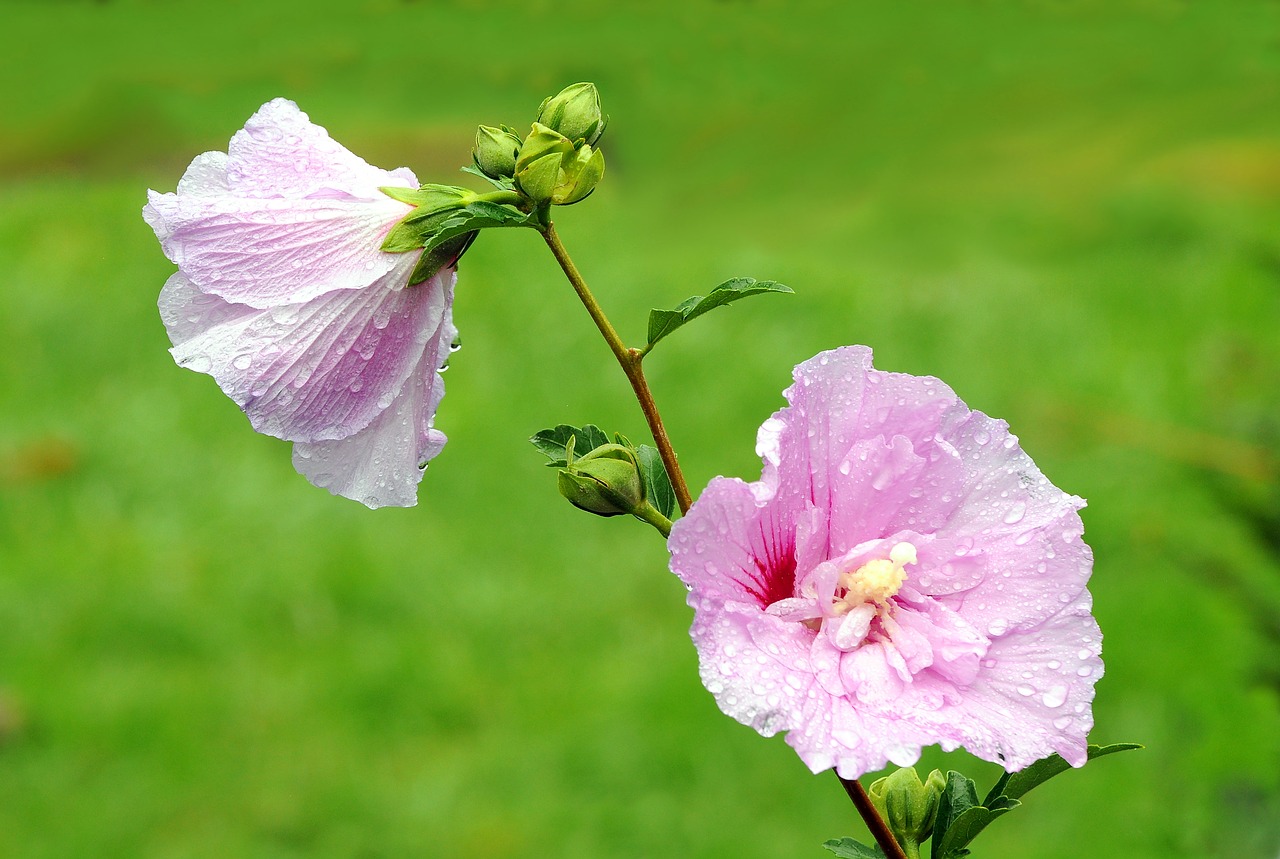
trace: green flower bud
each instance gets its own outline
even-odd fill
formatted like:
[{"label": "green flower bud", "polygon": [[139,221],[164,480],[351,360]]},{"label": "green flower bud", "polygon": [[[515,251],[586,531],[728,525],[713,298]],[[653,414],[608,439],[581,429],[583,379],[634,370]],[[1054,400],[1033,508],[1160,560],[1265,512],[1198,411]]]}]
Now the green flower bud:
[{"label": "green flower bud", "polygon": [[511,177],[515,171],[516,154],[522,146],[519,136],[504,128],[495,128],[483,125],[478,128],[473,153],[473,159],[478,169],[492,178]]},{"label": "green flower bud", "polygon": [[559,472],[558,487],[559,493],[577,507],[602,516],[609,516],[634,513],[644,504],[645,493],[634,454],[629,448],[616,444],[608,444],[597,448],[580,459],[571,462]]},{"label": "green flower bud", "polygon": [[590,145],[594,145],[604,131],[608,119],[602,115],[598,92],[594,84],[584,82],[569,86],[556,95],[545,100],[540,107],[537,122],[558,132],[572,141],[583,140]]},{"label": "green flower bud", "polygon": [[588,196],[594,189],[604,174],[604,159],[602,150],[593,150],[590,145],[584,143],[573,155],[562,160],[559,179],[551,195],[552,204],[567,205],[578,202]]},{"label": "green flower bud", "polygon": [[593,191],[605,171],[603,154],[584,142],[576,147],[567,137],[539,123],[535,123],[517,155],[515,167],[515,182],[520,191],[536,203],[552,203],[558,205],[567,205],[582,200]]},{"label": "green flower bud", "polygon": [[573,147],[571,141],[546,126],[534,123],[530,133],[523,142],[517,155],[515,166],[515,183],[519,190],[536,203],[543,203],[550,200],[560,180],[561,163],[566,156],[573,157]]},{"label": "green flower bud", "polygon": [[904,767],[889,776],[874,781],[868,790],[871,800],[908,856],[919,857],[919,844],[931,835],[940,797],[945,787],[945,778],[939,770],[934,770],[923,784],[914,767]]}]

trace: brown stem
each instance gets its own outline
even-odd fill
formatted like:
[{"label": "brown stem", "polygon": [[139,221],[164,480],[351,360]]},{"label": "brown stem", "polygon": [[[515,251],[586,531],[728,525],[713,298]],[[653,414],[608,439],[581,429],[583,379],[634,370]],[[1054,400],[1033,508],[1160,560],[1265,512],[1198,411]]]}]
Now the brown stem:
[{"label": "brown stem", "polygon": [[877,843],[888,859],[907,859],[906,855],[871,801],[865,790],[857,779],[846,779],[836,774]]},{"label": "brown stem", "polygon": [[648,424],[656,446],[674,490],[681,513],[687,512],[691,504],[691,496],[655,402],[642,369],[642,357],[641,351],[627,348],[595,299],[560,240],[553,224],[549,223],[543,233],[544,239],[626,375]]}]

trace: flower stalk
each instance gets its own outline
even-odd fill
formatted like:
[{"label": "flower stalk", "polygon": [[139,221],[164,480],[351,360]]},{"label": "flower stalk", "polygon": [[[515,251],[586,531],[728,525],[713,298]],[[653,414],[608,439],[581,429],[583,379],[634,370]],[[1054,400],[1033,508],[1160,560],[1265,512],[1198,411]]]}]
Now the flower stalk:
[{"label": "flower stalk", "polygon": [[[628,348],[624,343],[597,302],[560,239],[552,223],[548,221],[546,228],[541,231],[545,241],[627,377],[647,422],[656,446],[675,493],[678,505],[682,513],[687,512],[693,501],[642,368],[643,353],[637,349]],[[664,533],[669,533],[669,522]],[[662,527],[652,522],[661,531]]]},{"label": "flower stalk", "polygon": [[888,859],[907,859],[906,855],[861,784],[857,779],[846,779],[837,772],[837,776],[850,798],[855,808],[863,819],[875,840]]}]

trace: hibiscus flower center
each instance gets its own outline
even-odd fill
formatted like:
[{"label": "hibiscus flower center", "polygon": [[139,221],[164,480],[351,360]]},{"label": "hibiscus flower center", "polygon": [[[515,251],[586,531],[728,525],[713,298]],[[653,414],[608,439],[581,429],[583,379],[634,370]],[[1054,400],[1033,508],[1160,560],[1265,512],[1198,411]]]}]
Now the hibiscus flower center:
[{"label": "hibiscus flower center", "polygon": [[843,615],[865,604],[875,604],[878,609],[884,609],[892,597],[898,593],[907,577],[905,566],[917,564],[917,548],[909,542],[899,542],[890,549],[889,559],[877,559],[866,562],[855,570],[843,572],[838,576],[833,608],[836,615]]}]

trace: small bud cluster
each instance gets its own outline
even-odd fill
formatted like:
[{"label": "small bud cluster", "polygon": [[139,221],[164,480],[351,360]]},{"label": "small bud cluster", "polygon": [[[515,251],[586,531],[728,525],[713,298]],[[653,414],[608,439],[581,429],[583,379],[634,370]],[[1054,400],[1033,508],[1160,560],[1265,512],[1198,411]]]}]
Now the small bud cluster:
[{"label": "small bud cluster", "polygon": [[483,126],[478,129],[473,155],[476,168],[495,181],[509,180],[512,186],[537,206],[567,205],[581,201],[593,191],[604,174],[604,154],[594,147],[604,130],[607,120],[602,114],[597,90],[592,83],[577,83],[544,101],[529,133],[522,141],[512,128]]}]

